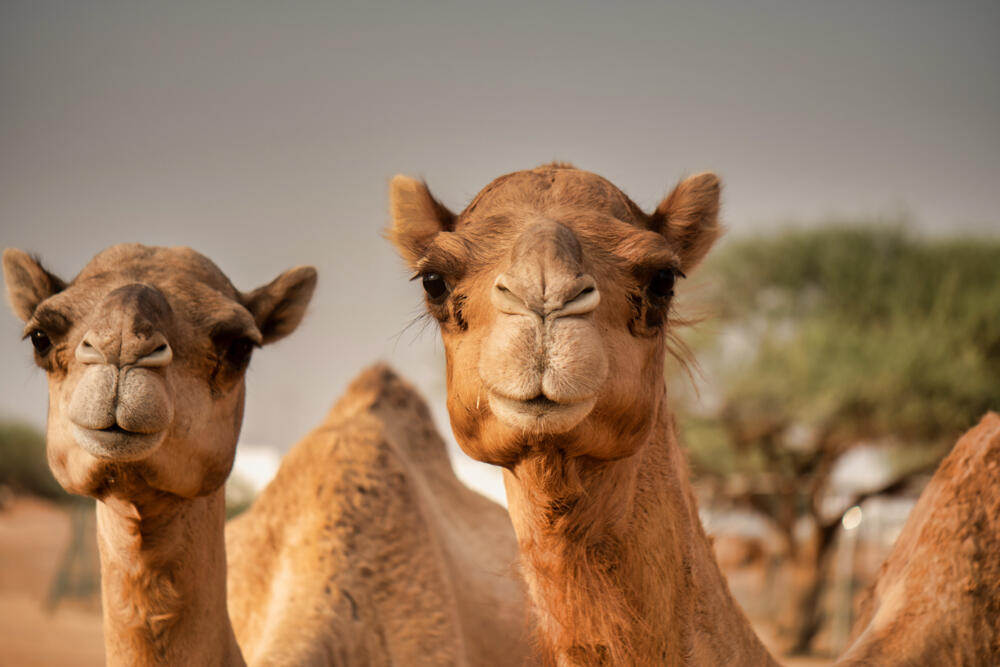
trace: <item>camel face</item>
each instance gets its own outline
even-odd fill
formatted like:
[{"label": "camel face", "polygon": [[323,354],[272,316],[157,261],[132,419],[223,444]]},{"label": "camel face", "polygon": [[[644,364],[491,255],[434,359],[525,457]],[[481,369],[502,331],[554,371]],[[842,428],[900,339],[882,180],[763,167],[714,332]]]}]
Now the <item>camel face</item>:
[{"label": "camel face", "polygon": [[557,434],[570,431],[592,411],[608,374],[608,355],[599,333],[595,313],[602,299],[595,280],[585,266],[581,244],[576,234],[564,224],[541,218],[527,224],[517,232],[502,271],[495,278],[489,292],[494,318],[483,339],[478,371],[492,413],[508,427],[543,434]]},{"label": "camel face", "polygon": [[718,181],[710,173],[688,179],[651,215],[646,215],[617,188],[596,175],[561,165],[549,165],[501,177],[486,187],[460,215],[454,216],[432,198],[424,185],[402,176],[394,179],[391,192],[394,224],[390,234],[399,251],[423,280],[429,311],[440,322],[448,364],[448,406],[457,440],[471,457],[508,467],[532,450],[556,447],[571,455],[615,459],[631,455],[649,436],[662,395],[665,342],[675,280],[698,263],[717,236]]},{"label": "camel face", "polygon": [[21,251],[9,250],[4,253],[4,271],[10,300],[35,348],[35,362],[47,372],[49,383],[47,442],[49,463],[58,481],[69,491],[103,499],[109,496],[129,500],[142,489],[150,488],[192,498],[218,489],[231,468],[242,417],[244,393],[244,373],[254,347],[289,333],[298,323],[316,280],[313,269],[292,270],[265,288],[242,295],[210,260],[187,248],[152,248],[130,243],[113,247],[97,255],[70,284],[62,282]]}]

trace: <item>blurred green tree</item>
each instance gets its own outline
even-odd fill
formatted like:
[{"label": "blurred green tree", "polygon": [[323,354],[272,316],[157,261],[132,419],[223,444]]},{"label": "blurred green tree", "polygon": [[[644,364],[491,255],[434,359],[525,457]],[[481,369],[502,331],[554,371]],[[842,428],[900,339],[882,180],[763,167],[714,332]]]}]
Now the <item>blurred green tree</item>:
[{"label": "blurred green tree", "polygon": [[[731,242],[705,267],[707,301],[716,312],[691,341],[709,384],[700,397],[681,388],[679,418],[695,476],[714,481],[727,499],[764,515],[784,538],[790,557],[811,560],[812,580],[799,592],[790,633],[792,653],[807,653],[824,620],[819,604],[835,538],[844,511],[871,496],[900,489],[916,474],[933,468],[961,432],[974,425],[985,411],[1000,408],[1000,241],[989,239],[926,239],[908,234],[903,226],[829,226]],[[881,485],[856,491],[832,512],[827,501],[832,474],[841,458],[855,447],[873,442],[889,447],[894,468]],[[808,544],[799,544],[796,527],[804,517],[813,526]]]},{"label": "blurred green tree", "polygon": [[70,497],[59,485],[51,474],[46,458],[44,435],[36,428],[20,421],[12,420],[0,420],[0,486],[5,486],[16,493],[30,494],[62,502],[68,501]]}]

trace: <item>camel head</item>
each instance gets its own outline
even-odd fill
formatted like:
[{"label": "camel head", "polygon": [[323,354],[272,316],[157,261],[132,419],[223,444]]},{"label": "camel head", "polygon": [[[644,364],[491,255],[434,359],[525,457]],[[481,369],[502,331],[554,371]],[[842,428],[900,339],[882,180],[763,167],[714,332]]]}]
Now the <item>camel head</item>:
[{"label": "camel head", "polygon": [[248,293],[239,292],[210,260],[187,248],[160,248],[125,243],[100,252],[69,284],[49,272],[21,250],[9,249],[3,253],[3,269],[9,300],[16,314],[26,323],[24,334],[33,343],[35,362],[48,373],[47,459],[57,480],[71,493],[135,503],[150,490],[190,498],[211,493],[223,484],[231,468],[242,418],[245,390],[244,375],[253,349],[291,333],[299,325],[316,283],[313,267],[293,268],[270,283]]},{"label": "camel head", "polygon": [[390,193],[393,222],[388,234],[400,253],[424,284],[428,311],[440,323],[447,359],[448,408],[457,440],[470,457],[510,467],[529,452],[556,447],[569,455],[611,460],[628,456],[647,440],[663,397],[666,336],[675,281],[691,272],[721,233],[717,219],[720,184],[715,174],[705,173],[683,180],[652,214],[645,214],[620,190],[601,177],[559,163],[503,176],[490,183],[457,217],[433,198],[425,184],[401,175],[393,179]]}]

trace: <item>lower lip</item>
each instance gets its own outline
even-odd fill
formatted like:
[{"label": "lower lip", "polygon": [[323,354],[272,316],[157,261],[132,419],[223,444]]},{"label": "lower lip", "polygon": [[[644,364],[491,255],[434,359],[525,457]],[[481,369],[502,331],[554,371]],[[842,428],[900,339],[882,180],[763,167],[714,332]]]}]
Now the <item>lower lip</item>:
[{"label": "lower lip", "polygon": [[73,424],[72,428],[73,436],[80,447],[97,458],[121,462],[138,460],[145,457],[163,441],[166,435],[166,431],[150,434],[135,433],[118,429],[96,430],[83,427]]},{"label": "lower lip", "polygon": [[508,398],[489,392],[489,400],[492,411],[502,421],[515,428],[525,428],[545,432],[555,433],[567,431],[580,422],[593,408],[597,398],[592,398],[581,402],[570,404],[561,404],[551,401],[525,401]]}]

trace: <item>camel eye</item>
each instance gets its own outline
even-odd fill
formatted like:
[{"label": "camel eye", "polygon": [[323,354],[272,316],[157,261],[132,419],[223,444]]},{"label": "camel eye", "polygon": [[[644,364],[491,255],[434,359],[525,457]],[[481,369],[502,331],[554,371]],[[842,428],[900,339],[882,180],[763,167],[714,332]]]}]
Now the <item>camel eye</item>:
[{"label": "camel eye", "polygon": [[448,292],[448,288],[444,279],[440,274],[434,273],[426,273],[421,276],[424,289],[431,301],[441,301]]},{"label": "camel eye", "polygon": [[226,352],[226,361],[234,368],[240,369],[248,363],[254,347],[254,343],[250,339],[244,338],[240,338],[231,343]]},{"label": "camel eye", "polygon": [[44,356],[51,350],[52,344],[48,335],[43,331],[36,329],[30,333],[30,337],[32,344],[39,355]]},{"label": "camel eye", "polygon": [[661,298],[665,298],[673,295],[673,290],[676,278],[674,271],[669,269],[663,269],[658,271],[653,275],[648,288],[651,295]]}]

